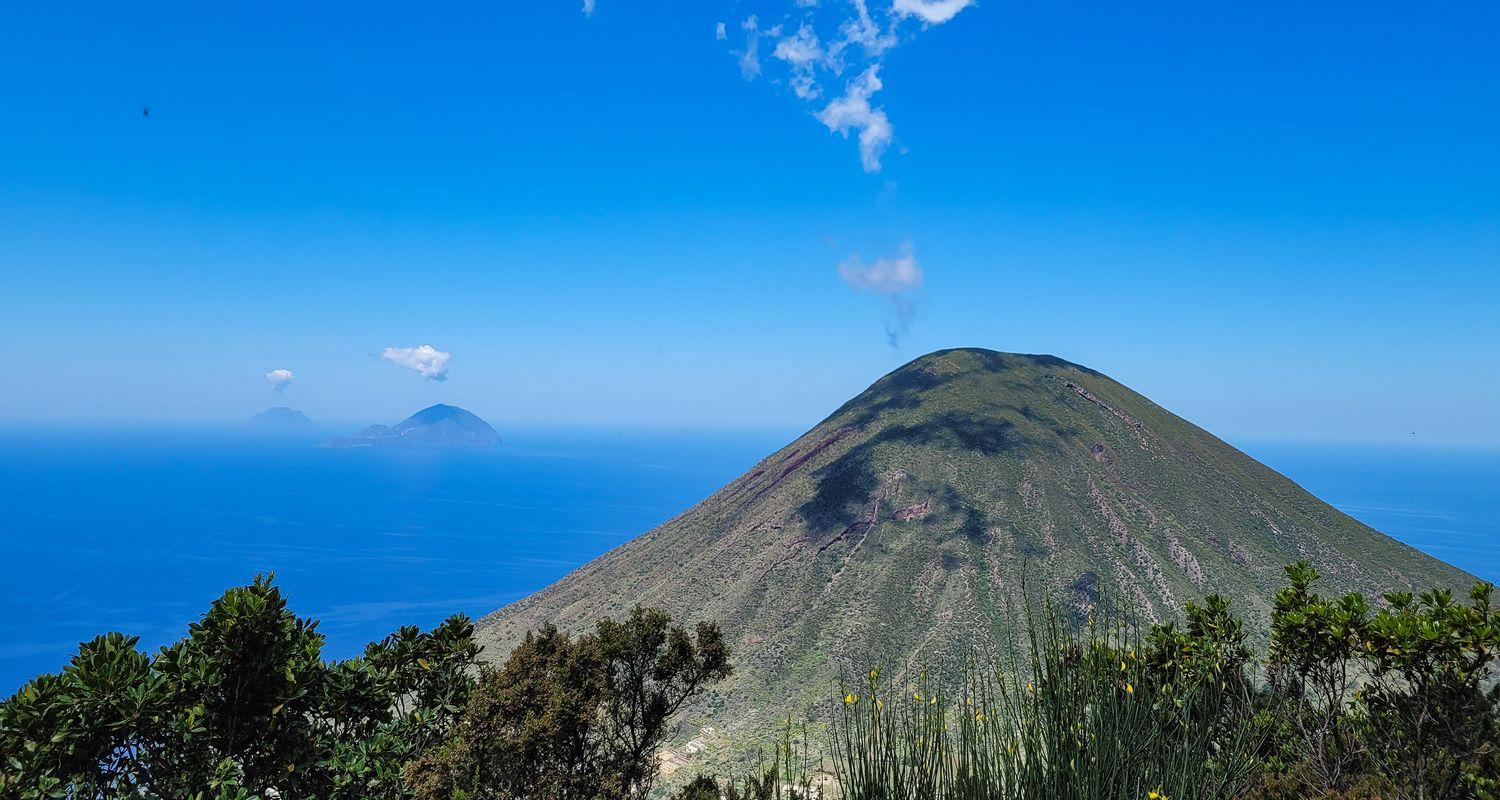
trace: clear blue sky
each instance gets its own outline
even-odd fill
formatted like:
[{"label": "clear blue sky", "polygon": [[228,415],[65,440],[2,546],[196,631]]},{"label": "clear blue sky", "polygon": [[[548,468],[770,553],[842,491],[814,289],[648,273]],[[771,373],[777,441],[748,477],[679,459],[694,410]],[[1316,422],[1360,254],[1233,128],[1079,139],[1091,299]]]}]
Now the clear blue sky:
[{"label": "clear blue sky", "polygon": [[[0,176],[0,422],[233,420],[272,404],[294,405],[323,420],[394,420],[430,401],[465,405],[498,424],[542,423],[808,426],[885,371],[928,350],[963,345],[1055,354],[1104,371],[1225,437],[1500,442],[1500,7],[1492,3],[1124,3],[868,0],[876,40],[851,44],[852,3],[599,1],[587,16],[577,3],[78,3],[16,1],[0,10]],[[384,348],[429,345],[452,355],[441,383],[378,357]],[[296,376],[282,395],[270,392],[265,373],[284,367]],[[806,25],[818,47],[777,51]],[[884,329],[907,327],[894,348]]]}]

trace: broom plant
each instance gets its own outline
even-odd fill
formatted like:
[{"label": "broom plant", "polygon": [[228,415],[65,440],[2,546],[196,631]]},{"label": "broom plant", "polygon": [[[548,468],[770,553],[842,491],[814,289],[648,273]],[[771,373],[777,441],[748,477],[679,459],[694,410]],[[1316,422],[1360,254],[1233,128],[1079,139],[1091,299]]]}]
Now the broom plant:
[{"label": "broom plant", "polygon": [[1251,779],[1259,743],[1253,722],[1251,682],[1246,675],[1250,654],[1224,600],[1215,597],[1189,607],[1187,627],[1153,626],[1143,634],[1125,617],[1102,610],[1076,625],[1050,604],[1026,616],[1025,639],[998,658],[970,666],[955,688],[932,684],[924,671],[899,691],[883,682],[879,670],[871,671],[861,687],[844,691],[832,724],[832,756],[838,783],[847,800],[1005,798],[1211,800],[1236,796]]}]

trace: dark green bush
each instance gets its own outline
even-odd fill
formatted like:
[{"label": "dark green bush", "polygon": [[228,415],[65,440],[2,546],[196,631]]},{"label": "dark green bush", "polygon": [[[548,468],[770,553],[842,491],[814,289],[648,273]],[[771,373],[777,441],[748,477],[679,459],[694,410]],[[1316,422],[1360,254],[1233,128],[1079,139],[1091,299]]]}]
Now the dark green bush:
[{"label": "dark green bush", "polygon": [[450,741],[432,750],[408,767],[408,778],[418,797],[432,800],[507,798],[641,798],[650,792],[658,773],[658,753],[666,738],[668,720],[703,689],[731,674],[727,651],[718,626],[702,622],[692,635],[660,611],[635,608],[622,623],[603,619],[592,633],[574,638],[550,626],[528,635],[501,669],[484,671]]},{"label": "dark green bush", "polygon": [[1277,596],[1273,617],[1270,662],[1273,692],[1282,700],[1291,748],[1301,759],[1289,772],[1305,792],[1344,792],[1379,777],[1392,798],[1430,800],[1495,796],[1500,778],[1496,761],[1500,735],[1500,616],[1492,606],[1492,585],[1475,585],[1466,604],[1456,603],[1448,590],[1387,594],[1384,607],[1372,614],[1369,602],[1359,594],[1325,599],[1311,589],[1319,575],[1303,562],[1286,568],[1290,585]]},{"label": "dark green bush", "polygon": [[228,590],[190,630],[187,637],[150,657],[137,649],[138,639],[111,632],[83,645],[62,673],[37,677],[0,706],[0,798],[229,798],[278,796],[282,798],[404,798],[399,771],[420,750],[445,738],[460,707],[466,703],[478,652],[468,618],[454,616],[429,633],[408,627],[367,648],[362,657],[330,664],[320,659],[323,640],[314,623],[291,614],[279,589],[267,578],[257,578],[251,585]]}]

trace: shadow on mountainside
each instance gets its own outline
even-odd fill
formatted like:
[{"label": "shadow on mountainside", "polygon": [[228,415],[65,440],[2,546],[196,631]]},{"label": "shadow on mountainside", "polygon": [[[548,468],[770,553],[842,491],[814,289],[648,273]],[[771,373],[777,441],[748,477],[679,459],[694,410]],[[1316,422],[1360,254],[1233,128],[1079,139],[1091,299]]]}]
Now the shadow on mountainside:
[{"label": "shadow on mountainside", "polygon": [[1017,445],[1013,423],[1006,420],[951,410],[918,424],[893,426],[885,429],[812,474],[818,485],[812,497],[798,508],[797,513],[805,519],[811,532],[818,535],[844,528],[867,508],[882,482],[875,463],[876,450],[890,444],[937,445],[975,452],[992,457]]}]

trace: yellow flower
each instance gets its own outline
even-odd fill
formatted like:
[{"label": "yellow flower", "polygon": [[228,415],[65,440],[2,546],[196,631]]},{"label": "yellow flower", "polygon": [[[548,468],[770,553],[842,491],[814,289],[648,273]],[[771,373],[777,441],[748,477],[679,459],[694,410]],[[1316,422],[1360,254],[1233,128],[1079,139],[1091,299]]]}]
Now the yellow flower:
[{"label": "yellow flower", "polygon": [[1148,800],[1168,800],[1167,796],[1161,791],[1161,786],[1156,789],[1148,791],[1147,796]]},{"label": "yellow flower", "polygon": [[1133,695],[1134,691],[1133,685],[1127,682],[1126,688],[1126,692]]},{"label": "yellow flower", "polygon": [[1123,659],[1120,663],[1120,668],[1122,672],[1126,671],[1127,667],[1125,662]]},{"label": "yellow flower", "polygon": [[844,699],[845,704],[850,705],[857,703],[859,698],[855,694],[850,693],[845,696]]},{"label": "yellow flower", "polygon": [[915,701],[919,702],[923,699],[919,691],[915,691],[913,695]]}]

